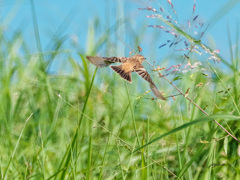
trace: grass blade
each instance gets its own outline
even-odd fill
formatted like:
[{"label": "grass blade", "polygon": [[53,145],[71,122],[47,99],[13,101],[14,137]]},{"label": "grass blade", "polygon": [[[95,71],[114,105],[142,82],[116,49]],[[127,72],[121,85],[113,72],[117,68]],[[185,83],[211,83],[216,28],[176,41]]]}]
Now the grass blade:
[{"label": "grass blade", "polygon": [[73,138],[71,142],[68,147],[63,159],[62,160],[58,169],[58,171],[60,170],[63,162],[66,156],[67,156],[64,166],[66,169],[63,170],[62,174],[60,179],[65,179],[65,175],[66,175],[67,168],[69,165],[71,157],[71,153],[70,149],[74,149],[76,141],[78,136],[78,132],[81,126],[82,121],[84,116],[84,114],[87,104],[90,94],[92,88],[96,73],[98,68],[96,68],[94,73],[92,79],[90,86],[88,90],[88,94],[87,94],[86,98],[82,111],[82,113],[79,120],[77,129],[76,130]]},{"label": "grass blade", "polygon": [[103,171],[104,163],[106,158],[106,154],[108,149],[109,144],[111,135],[109,135],[108,138],[107,144],[105,148],[104,154],[101,166],[100,174],[98,178],[98,180],[104,179],[102,178],[103,176]]},{"label": "grass blade", "polygon": [[[144,149],[143,147],[141,156],[142,160],[142,164],[141,162],[142,168],[142,179],[145,180],[147,179],[147,168],[145,167],[147,167],[144,155]],[[145,144],[145,135],[144,122],[143,123],[143,133],[142,146]]]},{"label": "grass blade", "polygon": [[44,68],[44,59],[42,53],[43,52],[42,49],[40,37],[39,32],[38,24],[36,14],[36,12],[33,0],[31,0],[31,6],[32,18],[33,24],[35,35],[37,48],[39,53],[41,68]]},{"label": "grass blade", "polygon": [[[178,177],[179,177],[181,178],[191,165],[196,159],[196,158],[200,156],[200,155],[203,151],[203,150],[206,145],[204,144],[203,143],[199,149],[198,147],[198,150],[191,159],[183,168],[179,173]],[[210,131],[210,132],[207,139],[208,139],[208,142],[211,138],[212,140],[212,135],[215,133],[216,129],[214,131]]]},{"label": "grass blade", "polygon": [[125,85],[127,93],[129,103],[130,107],[132,120],[133,122],[135,133],[137,138],[138,144],[140,147],[140,142],[137,130],[135,119],[134,113],[131,102],[129,94],[129,92],[127,84],[125,82]]},{"label": "grass blade", "polygon": [[88,161],[87,168],[86,179],[90,180],[91,178],[91,167],[92,169],[91,165],[92,161],[91,162],[92,158],[92,136],[91,134],[89,138],[89,142],[88,157]]},{"label": "grass blade", "polygon": [[227,1],[226,4],[223,5],[212,17],[208,22],[209,23],[205,23],[209,25],[207,28],[207,29],[211,29],[209,28],[218,21],[225,15],[233,9],[240,1],[238,0],[230,0],[232,1]]},{"label": "grass blade", "polygon": [[177,132],[193,125],[206,122],[210,121],[214,119],[218,119],[218,118],[226,120],[239,120],[240,118],[240,116],[228,115],[211,115],[200,119],[194,120],[188,123],[186,123],[160,136],[154,139],[143,146],[142,146],[132,152],[134,153],[139,150],[149,145],[158,140],[159,140],[164,137]]},{"label": "grass blade", "polygon": [[218,74],[211,64],[209,63],[208,59],[203,56],[206,61],[207,62],[209,66],[220,81],[222,85],[225,90],[229,95],[238,113],[238,115],[240,115],[240,111],[233,97],[229,91],[227,91],[227,88]]},{"label": "grass blade", "polygon": [[3,179],[6,179],[6,176],[10,165],[13,159],[17,148],[23,133],[25,127],[30,118],[32,117],[33,113],[27,118],[27,120],[25,122],[20,134],[18,140],[16,144],[13,152],[8,164],[5,172],[3,176]]}]

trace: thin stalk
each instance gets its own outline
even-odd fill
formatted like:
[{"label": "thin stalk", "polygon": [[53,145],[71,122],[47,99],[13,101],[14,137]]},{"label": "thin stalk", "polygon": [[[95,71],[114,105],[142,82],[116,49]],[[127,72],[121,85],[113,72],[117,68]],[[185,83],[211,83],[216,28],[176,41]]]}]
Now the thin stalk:
[{"label": "thin stalk", "polygon": [[21,132],[19,136],[18,140],[16,144],[13,152],[8,164],[5,172],[3,176],[3,179],[6,179],[6,176],[10,165],[13,159],[17,148],[23,133],[25,127],[30,118],[32,117],[33,113],[31,113],[31,114],[27,119],[25,122]]},{"label": "thin stalk", "polygon": [[92,87],[95,77],[96,73],[98,68],[96,68],[90,85],[86,99],[82,110],[81,116],[79,120],[78,125],[75,132],[74,136],[70,144],[69,144],[66,152],[63,159],[62,160],[59,166],[58,171],[60,170],[64,160],[67,155],[66,161],[64,166],[66,169],[63,170],[62,175],[60,179],[65,179],[65,177],[68,165],[69,165],[71,157],[71,153],[70,148],[72,148],[72,150],[75,146],[76,141],[78,136],[78,132],[81,126],[82,121],[84,116],[84,114],[86,107],[90,94]]},{"label": "thin stalk", "polygon": [[123,179],[125,179],[122,167],[121,156],[120,157],[119,145],[117,145],[118,154],[119,160],[119,164],[121,172],[122,178]]},{"label": "thin stalk", "polygon": [[[189,98],[178,88],[169,80],[164,76],[159,73],[159,76],[162,77],[170,83],[176,90],[180,92],[180,94],[181,94],[193,104],[201,111],[206,115],[209,116],[209,114],[205,111],[193,101]],[[221,128],[234,139],[238,142],[240,143],[240,140],[239,140],[233,135],[228,131],[219,123],[215,120],[213,118],[213,122],[215,123]],[[149,65],[155,69],[155,67],[150,63],[146,60],[145,60]],[[238,109],[236,105],[237,111]],[[235,105],[235,102],[234,103]]]},{"label": "thin stalk", "polygon": [[92,136],[90,133],[89,142],[88,157],[87,169],[86,178],[86,179],[90,180],[91,178],[91,173],[92,165],[91,167],[92,161]]},{"label": "thin stalk", "polygon": [[141,144],[140,143],[139,136],[138,136],[136,124],[134,114],[132,107],[130,98],[129,93],[128,87],[126,83],[125,84],[126,88],[129,102],[130,104],[130,108],[133,122],[134,128],[138,143],[139,147]]},{"label": "thin stalk", "polygon": [[[187,99],[193,104],[201,111],[206,115],[209,116],[209,114],[205,111],[193,101],[189,98],[187,97],[186,96],[182,91],[178,88],[170,81],[164,76],[162,76],[159,72],[160,77],[163,77],[165,79],[178,91]],[[228,134],[238,142],[240,143],[240,140],[239,140],[233,135],[228,131],[220,124],[215,120],[213,118],[213,122],[215,123],[221,128]]]},{"label": "thin stalk", "polygon": [[[77,111],[81,113],[83,116],[95,123],[100,127],[110,134],[115,137],[124,144],[124,147],[130,151],[132,153],[137,152],[141,154],[142,154],[141,150],[134,151],[134,148],[125,141],[118,136],[119,135],[114,134],[109,130],[98,122],[94,120],[88,116],[83,112],[77,108],[75,107],[71,104],[61,97],[61,95],[57,94],[58,97],[62,99],[65,103],[72,107]],[[172,175],[176,178],[180,179],[179,177],[170,170],[168,168],[161,164],[157,161],[153,159],[145,153],[144,152],[144,156],[156,164],[162,167],[166,170]],[[62,169],[59,169],[59,171],[61,170],[62,172]],[[65,167],[64,171],[66,169]],[[65,155],[66,157],[66,154]]]},{"label": "thin stalk", "polygon": [[211,65],[207,59],[208,58],[206,58],[203,56],[206,61],[214,73],[220,81],[222,85],[229,95],[232,100],[235,107],[238,113],[239,116],[240,114],[240,112],[238,107],[230,92],[228,91],[227,90],[227,89],[223,82],[216,71]]},{"label": "thin stalk", "polygon": [[110,140],[111,136],[110,134],[109,134],[106,147],[105,148],[104,154],[101,166],[100,174],[98,178],[98,180],[104,179],[102,178],[103,176],[103,169],[104,165],[107,152]]}]

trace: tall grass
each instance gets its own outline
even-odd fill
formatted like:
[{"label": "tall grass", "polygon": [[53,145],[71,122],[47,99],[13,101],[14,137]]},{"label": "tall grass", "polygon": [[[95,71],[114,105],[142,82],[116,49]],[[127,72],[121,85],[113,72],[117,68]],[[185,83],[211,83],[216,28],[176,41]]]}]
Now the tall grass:
[{"label": "tall grass", "polygon": [[[38,51],[35,55],[29,51],[31,44],[27,44],[21,33],[16,32],[12,39],[8,39],[1,29],[0,40],[0,172],[1,179],[174,179],[240,179],[239,150],[239,144],[211,120],[216,120],[228,131],[239,139],[239,72],[239,28],[236,35],[226,34],[229,38],[229,49],[231,53],[231,62],[221,57],[222,62],[232,70],[221,69],[216,64],[193,53],[186,54],[190,61],[201,61],[205,69],[204,73],[200,67],[186,73],[178,73],[168,77],[186,96],[171,97],[166,102],[153,99],[146,82],[134,75],[132,84],[126,83],[108,69],[97,69],[85,59],[85,55],[95,55],[101,47],[109,54],[117,51],[113,48],[117,43],[110,38],[114,33],[115,28],[126,22],[123,18],[112,27],[108,27],[103,35],[98,36],[94,26],[99,26],[98,22],[89,25],[88,38],[85,51],[77,44],[72,44],[70,52],[64,48],[65,37],[60,35],[57,39],[52,38],[50,47],[55,47],[45,52],[42,47],[34,3],[31,1],[33,22],[35,33],[35,43]],[[170,24],[163,19],[157,19],[164,22],[183,36],[201,47],[212,49],[199,40],[192,37],[180,27]],[[157,85],[168,95],[177,94],[175,88],[163,78],[152,76]],[[53,74],[49,73],[50,65],[59,58],[65,58],[62,69],[69,68],[66,75],[60,71]],[[148,35],[145,31],[136,33],[134,47],[138,47],[138,40]],[[206,117],[199,109],[186,99],[188,97],[210,115]],[[233,49],[232,36],[236,37],[237,48]],[[221,14],[212,18],[212,24],[225,14]],[[176,56],[176,64],[180,64],[183,59]],[[230,3],[227,7],[229,11],[235,3]],[[164,63],[172,65],[167,57]],[[190,91],[186,94],[188,87]],[[159,71],[163,73],[167,71]],[[26,119],[31,115],[30,119]]]}]

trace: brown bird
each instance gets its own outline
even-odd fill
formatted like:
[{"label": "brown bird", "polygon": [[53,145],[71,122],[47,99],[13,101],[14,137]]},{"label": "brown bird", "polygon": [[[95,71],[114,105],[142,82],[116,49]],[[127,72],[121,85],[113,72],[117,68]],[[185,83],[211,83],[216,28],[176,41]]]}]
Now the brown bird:
[{"label": "brown bird", "polygon": [[145,59],[145,57],[137,54],[131,57],[104,57],[90,56],[86,56],[86,57],[90,62],[98,67],[106,67],[113,63],[120,62],[118,63],[122,63],[121,65],[117,66],[110,66],[113,70],[121,76],[121,77],[129,82],[132,82],[131,74],[132,72],[136,72],[142,78],[150,83],[150,87],[155,96],[163,100],[166,100],[159,91],[156,86],[153,82],[150,76],[143,66],[142,65],[142,64]]}]

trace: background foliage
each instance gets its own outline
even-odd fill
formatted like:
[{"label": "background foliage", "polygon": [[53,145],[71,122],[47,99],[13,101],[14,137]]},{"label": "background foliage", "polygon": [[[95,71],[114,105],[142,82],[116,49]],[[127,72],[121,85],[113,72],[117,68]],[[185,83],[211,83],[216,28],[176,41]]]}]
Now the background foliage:
[{"label": "background foliage", "polygon": [[[76,36],[66,36],[59,33],[54,34],[49,40],[49,48],[43,48],[41,42],[41,33],[39,29],[34,1],[30,1],[32,21],[34,29],[33,44],[26,41],[21,31],[16,31],[10,38],[5,29],[1,27],[0,40],[0,176],[3,179],[170,179],[176,178],[183,179],[240,179],[240,167],[239,161],[240,147],[238,143],[211,120],[216,120],[232,134],[239,138],[239,44],[239,24],[237,24],[236,34],[227,34],[231,60],[219,56],[213,40],[209,40],[206,44],[194,35],[195,30],[189,28],[185,29],[167,18],[167,13],[174,15],[174,9],[169,1],[170,10],[165,12],[160,16],[149,21],[154,25],[163,25],[176,33],[177,37],[172,37],[171,42],[183,42],[171,49],[168,43],[169,52],[160,63],[151,58],[156,53],[154,47],[147,52],[143,47],[143,51],[148,59],[156,67],[155,72],[148,64],[144,63],[160,90],[165,92],[164,96],[170,96],[166,102],[153,99],[147,83],[133,74],[133,84],[127,83],[109,69],[98,69],[86,60],[85,55],[96,55],[100,50],[107,56],[112,56],[121,52],[117,47],[124,51],[129,52],[120,41],[113,37],[115,32],[120,35],[122,26],[127,20],[117,20],[115,25],[106,28],[100,23],[98,18],[89,23],[86,48],[82,49]],[[150,37],[157,39],[167,33],[166,29],[158,30],[154,28],[150,35],[145,25],[140,30],[131,34],[131,44],[135,50],[143,38]],[[179,95],[172,98],[171,96],[179,93],[173,86],[164,79],[159,77],[157,72],[165,75],[185,94],[208,113],[209,118],[183,96]],[[210,23],[211,26],[236,5],[239,1],[231,1],[224,6],[225,11],[217,12]],[[143,15],[145,11],[161,15],[161,11],[155,12],[149,7],[147,10],[138,9]],[[173,51],[184,47],[184,41],[188,42],[187,50],[178,52]],[[37,48],[37,53],[32,53],[31,48],[34,43]],[[105,28],[104,34],[99,34],[99,28]],[[153,41],[153,47],[162,46]],[[156,71],[159,66],[166,69]],[[156,4],[158,9],[163,6]],[[195,15],[189,21],[193,22]],[[120,8],[118,14],[123,13]]]}]

